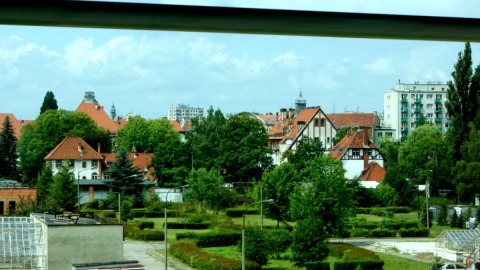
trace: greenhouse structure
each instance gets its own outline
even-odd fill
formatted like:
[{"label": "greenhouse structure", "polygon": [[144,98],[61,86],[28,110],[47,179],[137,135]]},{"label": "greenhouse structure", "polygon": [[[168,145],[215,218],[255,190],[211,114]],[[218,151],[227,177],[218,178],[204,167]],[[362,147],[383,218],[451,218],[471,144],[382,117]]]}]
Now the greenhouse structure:
[{"label": "greenhouse structure", "polygon": [[468,230],[444,230],[436,239],[435,244],[434,255],[448,260],[460,262],[466,262],[467,258],[472,254],[473,254],[475,250],[479,248],[480,244],[480,229],[476,229]]}]

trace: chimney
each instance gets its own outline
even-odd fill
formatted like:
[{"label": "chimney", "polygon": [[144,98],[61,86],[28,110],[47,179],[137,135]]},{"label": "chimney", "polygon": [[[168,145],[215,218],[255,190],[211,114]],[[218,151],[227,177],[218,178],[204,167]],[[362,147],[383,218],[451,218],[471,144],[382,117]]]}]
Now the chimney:
[{"label": "chimney", "polygon": [[363,127],[363,144],[366,146],[370,145],[369,144],[369,138],[368,127]]},{"label": "chimney", "polygon": [[294,115],[294,109],[290,108],[289,107],[288,116],[289,118],[293,119]]},{"label": "chimney", "polygon": [[283,108],[281,109],[280,110],[280,116],[282,121],[284,121],[287,117],[287,109]]},{"label": "chimney", "polygon": [[97,143],[97,152],[100,153],[101,153],[101,144],[99,143]]}]

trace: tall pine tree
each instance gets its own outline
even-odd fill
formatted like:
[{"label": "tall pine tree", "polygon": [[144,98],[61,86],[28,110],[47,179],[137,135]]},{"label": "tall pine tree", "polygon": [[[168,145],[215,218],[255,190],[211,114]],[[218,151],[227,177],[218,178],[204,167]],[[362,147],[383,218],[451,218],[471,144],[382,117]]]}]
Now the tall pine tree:
[{"label": "tall pine tree", "polygon": [[41,114],[46,111],[51,109],[55,110],[59,109],[58,108],[57,102],[53,93],[54,92],[48,91],[47,90],[46,96],[45,94],[44,100],[40,109],[40,114]]},{"label": "tall pine tree", "polygon": [[15,180],[19,180],[19,175],[17,165],[17,153],[16,148],[17,142],[17,138],[15,137],[13,127],[8,116],[6,116],[3,124],[3,128],[0,134],[0,178],[5,178]]},{"label": "tall pine tree", "polygon": [[472,64],[471,47],[469,42],[466,42],[463,54],[459,51],[458,60],[454,67],[454,71],[452,72],[453,82],[449,80],[447,92],[449,100],[445,102],[446,109],[451,118],[452,122],[450,127],[448,136],[453,146],[453,159],[455,163],[461,159],[461,147],[463,143],[469,135],[469,123],[474,123],[479,113],[480,81],[480,65],[476,67],[475,72],[472,71]]},{"label": "tall pine tree", "polygon": [[121,192],[123,196],[135,196],[135,204],[138,205],[143,202],[143,194],[144,186],[142,185],[143,179],[142,175],[138,175],[139,167],[132,167],[133,161],[129,159],[127,150],[125,148],[121,148],[115,157],[115,161],[112,166],[110,170],[110,176],[112,180],[107,183],[110,189],[114,192]]}]

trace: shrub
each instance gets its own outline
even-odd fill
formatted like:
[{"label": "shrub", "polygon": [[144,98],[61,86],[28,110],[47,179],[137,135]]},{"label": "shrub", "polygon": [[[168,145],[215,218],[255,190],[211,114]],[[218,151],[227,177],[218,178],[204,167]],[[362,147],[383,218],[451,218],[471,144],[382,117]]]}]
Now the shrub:
[{"label": "shrub", "polygon": [[392,237],[396,237],[396,231],[383,228],[377,228],[368,232],[367,237],[378,238]]},{"label": "shrub", "polygon": [[[231,217],[242,217],[244,213],[244,210],[245,209],[238,209],[228,208],[230,209],[226,209],[226,216]],[[248,209],[245,213],[247,215],[254,215],[259,214],[257,209]]]},{"label": "shrub", "polygon": [[168,228],[171,229],[186,229],[197,230],[208,229],[210,225],[206,223],[182,223],[172,222],[168,222]]},{"label": "shrub", "polygon": [[204,220],[204,216],[200,214],[191,214],[188,218],[188,223],[202,223]]},{"label": "shrub", "polygon": [[425,228],[411,228],[407,229],[403,228],[399,230],[399,233],[401,237],[428,237],[429,235],[429,230],[428,230]]},{"label": "shrub", "polygon": [[164,241],[164,232],[163,232],[159,230],[140,230],[140,229],[136,227],[132,227],[128,225],[124,225],[124,234],[125,236],[134,240],[147,241]]},{"label": "shrub", "polygon": [[155,228],[154,227],[154,222],[152,221],[142,221],[138,226],[139,229],[142,230],[146,228],[151,229]]},{"label": "shrub", "polygon": [[116,213],[114,212],[103,212],[103,216],[106,218],[114,218],[116,217]]},{"label": "shrub", "polygon": [[315,262],[306,262],[305,265],[306,270],[330,270],[330,264],[327,262],[317,261]]},{"label": "shrub", "polygon": [[[227,258],[220,256],[207,253],[200,250],[194,243],[187,241],[177,241],[172,243],[169,249],[170,253],[184,263],[188,265],[193,268],[201,270],[219,269],[232,270],[239,270],[242,268],[241,261]],[[245,268],[249,270],[260,270],[261,268],[256,262],[246,261]]]},{"label": "shrub", "polygon": [[334,265],[334,270],[343,270],[362,269],[377,270],[381,270],[383,269],[384,261],[376,260],[361,260],[357,261],[345,261],[335,262]]},{"label": "shrub", "polygon": [[265,230],[265,231],[267,235],[269,244],[269,248],[272,254],[276,255],[277,259],[279,257],[280,253],[284,253],[290,246],[292,244],[293,238],[291,234],[288,230],[284,229],[277,229],[273,230]]},{"label": "shrub", "polygon": [[335,244],[329,243],[328,247],[330,251],[330,255],[341,259],[348,260],[360,260],[367,259],[378,260],[379,256],[373,252],[369,250],[354,246],[346,244]]},{"label": "shrub", "polygon": [[180,233],[176,234],[177,241],[186,238],[190,238],[195,240],[198,247],[213,247],[228,246],[232,246],[236,245],[238,241],[240,241],[242,236],[240,232],[219,232],[197,233],[188,232],[184,233]]},{"label": "shrub", "polygon": [[370,210],[370,214],[382,217],[386,217],[393,218],[394,216],[394,212],[388,211],[384,208],[371,208]]},{"label": "shrub", "polygon": [[368,231],[363,228],[356,228],[352,229],[350,233],[352,237],[365,237],[368,233]]},{"label": "shrub", "polygon": [[92,209],[101,210],[107,209],[108,205],[108,204],[105,199],[95,199],[90,202],[85,203],[83,206],[84,207]]},{"label": "shrub", "polygon": [[[273,248],[269,242],[268,231],[264,231],[259,229],[253,228],[248,228],[245,232],[245,259],[257,262],[261,266],[266,265],[269,259],[269,255],[273,252]],[[241,241],[238,241],[237,246],[241,252],[242,248]]]}]

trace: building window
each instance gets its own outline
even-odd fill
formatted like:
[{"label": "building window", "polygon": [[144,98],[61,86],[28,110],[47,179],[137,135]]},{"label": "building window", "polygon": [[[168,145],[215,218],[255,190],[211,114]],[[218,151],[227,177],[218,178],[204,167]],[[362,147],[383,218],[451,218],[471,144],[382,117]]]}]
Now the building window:
[{"label": "building window", "polygon": [[433,108],[433,104],[427,104],[427,109],[432,109]]},{"label": "building window", "polygon": [[390,95],[387,95],[387,100],[390,100]]},{"label": "building window", "polygon": [[314,126],[317,127],[318,127],[318,119],[314,119]]},{"label": "building window", "polygon": [[411,105],[411,108],[414,108],[415,106],[415,104],[413,102]]},{"label": "building window", "polygon": [[68,163],[70,168],[74,168],[75,167],[75,163],[74,160],[69,160],[67,161]]},{"label": "building window", "polygon": [[411,94],[411,99],[415,99],[415,94]]},{"label": "building window", "polygon": [[93,174],[92,172],[92,178],[90,179],[98,179],[98,174],[94,172]]},{"label": "building window", "polygon": [[106,163],[107,167],[111,167],[113,164],[113,162],[110,162],[110,161]]},{"label": "building window", "polygon": [[402,94],[401,96],[403,100],[405,98],[406,99],[408,95],[406,94]]},{"label": "building window", "polygon": [[326,143],[329,144],[330,142],[330,137],[327,137],[326,139]]},{"label": "building window", "polygon": [[320,141],[319,137],[315,137],[314,140],[315,143],[319,143]]},{"label": "building window", "polygon": [[360,149],[352,149],[352,155],[355,159],[356,158],[360,157]]},{"label": "building window", "polygon": [[87,164],[84,160],[82,163],[82,168],[86,168],[87,166]]},{"label": "building window", "polygon": [[60,160],[56,160],[55,164],[57,169],[58,168],[61,166],[62,161]]},{"label": "building window", "polygon": [[391,132],[385,132],[386,136],[391,138],[392,136],[393,138],[393,133]]},{"label": "building window", "polygon": [[321,127],[324,127],[325,125],[325,119],[322,118],[320,123]]},{"label": "building window", "polygon": [[415,123],[413,121],[411,124],[412,129],[413,128],[415,127]]},{"label": "building window", "polygon": [[427,99],[433,99],[433,94],[427,94]]},{"label": "building window", "polygon": [[378,137],[382,137],[383,135],[383,133],[382,132],[378,132]]},{"label": "building window", "polygon": [[433,117],[433,113],[427,113],[427,118],[432,118]]},{"label": "building window", "polygon": [[104,179],[111,179],[111,178],[110,174],[104,174]]},{"label": "building window", "polygon": [[92,168],[96,168],[98,165],[98,161],[96,160],[92,160]]}]

